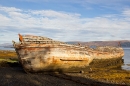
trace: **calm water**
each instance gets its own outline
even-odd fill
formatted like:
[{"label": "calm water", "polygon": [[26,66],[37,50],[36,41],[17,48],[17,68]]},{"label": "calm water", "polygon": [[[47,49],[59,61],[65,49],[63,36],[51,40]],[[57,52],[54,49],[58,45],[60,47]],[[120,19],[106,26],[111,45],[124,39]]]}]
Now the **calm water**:
[{"label": "calm water", "polygon": [[[129,70],[130,70],[130,48],[124,48],[124,50],[125,54],[123,58],[124,60],[124,65],[122,65],[122,69]],[[14,50],[14,48],[10,48],[0,47],[0,50]]]},{"label": "calm water", "polygon": [[124,60],[124,66],[123,64],[122,69],[129,70],[130,70],[130,48],[124,48],[124,50],[125,54],[123,58]]},{"label": "calm water", "polygon": [[4,47],[0,46],[0,50],[14,50],[14,48]]}]

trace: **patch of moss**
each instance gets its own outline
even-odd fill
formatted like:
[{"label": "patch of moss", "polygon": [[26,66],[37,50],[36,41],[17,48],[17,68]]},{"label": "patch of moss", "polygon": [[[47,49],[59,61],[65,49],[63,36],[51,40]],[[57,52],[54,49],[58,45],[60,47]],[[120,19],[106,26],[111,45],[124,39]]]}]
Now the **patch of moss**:
[{"label": "patch of moss", "polygon": [[0,62],[11,62],[9,63],[19,62],[17,60],[5,59],[0,59]]},{"label": "patch of moss", "polygon": [[0,67],[13,67],[11,66],[15,67],[13,66],[19,66],[19,64],[17,60],[4,59],[0,59]]},{"label": "patch of moss", "polygon": [[93,79],[97,81],[109,83],[116,83],[121,84],[130,85],[130,71],[122,70],[120,68],[120,70],[108,68],[93,68],[91,72],[85,72],[85,74],[87,74],[89,78]]}]

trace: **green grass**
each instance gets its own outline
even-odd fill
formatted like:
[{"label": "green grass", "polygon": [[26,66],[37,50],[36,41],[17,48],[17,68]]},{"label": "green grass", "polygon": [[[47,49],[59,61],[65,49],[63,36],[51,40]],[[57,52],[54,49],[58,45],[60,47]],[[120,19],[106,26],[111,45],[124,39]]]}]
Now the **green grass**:
[{"label": "green grass", "polygon": [[18,62],[17,60],[5,59],[0,59],[0,63],[3,62],[7,62],[11,63]]}]

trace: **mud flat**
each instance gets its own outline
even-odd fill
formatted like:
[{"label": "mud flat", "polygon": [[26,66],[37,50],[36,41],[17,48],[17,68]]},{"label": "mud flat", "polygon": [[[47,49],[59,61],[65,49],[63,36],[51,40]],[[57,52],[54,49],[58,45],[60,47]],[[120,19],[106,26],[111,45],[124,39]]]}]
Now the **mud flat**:
[{"label": "mud flat", "polygon": [[73,81],[71,81],[69,80],[56,77],[53,76],[48,74],[27,74],[23,71],[21,67],[7,67],[9,68],[5,67],[1,67],[3,68],[0,68],[0,78],[1,76],[0,82],[0,86],[73,86],[71,85],[76,86],[86,86],[80,83],[76,83]]},{"label": "mud flat", "polygon": [[90,69],[89,71],[85,71],[82,73],[64,73],[64,75],[59,75],[64,78],[65,76],[67,80],[68,79],[72,80],[76,82],[79,82],[83,84],[89,85],[96,86],[94,85],[103,86],[109,86],[107,85],[114,86],[130,86],[130,71],[126,70],[122,70],[121,67],[122,64],[123,66],[123,62],[124,60],[120,58],[116,59],[109,59],[99,60],[95,60],[91,63],[90,64]]},{"label": "mud flat", "polygon": [[[102,65],[107,62],[108,61],[103,61],[102,64],[101,63],[100,61],[95,61],[92,63],[91,64],[90,69],[89,71],[85,71],[81,73],[56,73],[58,72],[52,73],[39,73],[29,74],[25,73],[20,65],[19,65],[15,51],[2,51],[1,49],[0,54],[0,75],[1,79],[0,80],[0,86],[73,86],[94,86],[130,86],[130,71],[122,70],[120,68],[121,63],[122,65],[122,61],[120,60],[117,61],[117,60],[111,62],[103,66],[100,66]],[[117,64],[116,63],[120,63],[117,67]]]},{"label": "mud flat", "polygon": [[[99,68],[97,69],[93,69],[93,71],[89,72],[85,72],[84,74],[76,73],[78,74],[68,73],[65,74],[70,76],[77,77],[81,77],[85,80],[83,80],[76,78],[74,79],[78,79],[75,81],[79,81],[83,83],[86,83],[87,79],[90,80],[96,81],[94,82],[96,86],[97,83],[98,85],[102,84],[106,85],[121,86],[130,86],[130,71],[123,70],[111,69],[103,69]],[[94,83],[90,83],[88,84],[92,84]],[[101,84],[98,84],[99,83]]]}]

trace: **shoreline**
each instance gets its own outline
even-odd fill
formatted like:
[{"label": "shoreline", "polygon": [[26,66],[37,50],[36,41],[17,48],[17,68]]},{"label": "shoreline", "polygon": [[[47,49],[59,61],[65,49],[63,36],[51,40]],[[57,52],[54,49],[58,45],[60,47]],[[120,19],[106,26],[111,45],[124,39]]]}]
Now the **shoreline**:
[{"label": "shoreline", "polygon": [[[71,85],[68,85],[70,86],[74,84],[76,84],[73,86],[87,86],[85,85],[94,86],[92,85],[101,86],[129,86],[130,84],[130,71],[126,71],[122,70],[123,71],[118,70],[104,69],[93,69],[93,71],[91,71],[83,73],[59,73],[55,72],[43,73],[28,73],[30,74],[25,73],[21,66],[14,66],[12,67],[0,67],[0,76],[1,78],[0,83],[1,83],[0,85],[7,85],[9,84],[13,86],[19,85],[20,86],[24,85],[25,86],[32,85],[30,86],[47,85],[50,83],[54,83],[50,85],[53,86],[65,86],[69,84],[67,83],[71,83]],[[55,79],[52,81],[48,80],[46,81],[47,78],[51,77],[51,79]],[[35,81],[40,82],[38,83],[30,82],[35,79]],[[59,81],[63,83],[55,83]],[[1,81],[2,79],[4,82],[3,84]],[[33,79],[31,78],[29,77],[33,77]],[[27,80],[30,79],[29,81]],[[28,81],[25,81],[26,80]]]},{"label": "shoreline", "polygon": [[[105,86],[103,85],[110,86],[118,86],[122,85],[125,86],[130,85],[130,71],[125,70],[121,70],[121,68],[122,60],[115,61],[115,64],[114,62],[110,64],[105,66],[100,66],[102,65],[107,62],[105,61],[103,61],[103,64],[98,64],[102,62],[98,61],[100,62],[93,61],[92,65],[91,66],[91,70],[87,71],[86,71],[83,73],[47,73],[49,74],[43,73],[26,74],[23,70],[23,69],[18,62],[16,54],[14,50],[12,51],[2,50],[2,53],[4,54],[0,54],[0,59],[5,59],[7,60],[3,61],[5,65],[1,66],[3,65],[0,66],[0,76],[4,78],[0,78],[5,81],[3,82],[6,83],[1,85],[5,85],[10,84],[15,86],[16,85],[26,85],[24,86],[31,85],[33,86],[38,85],[44,85],[45,82],[44,81],[43,77],[40,76],[46,76],[46,78],[51,77],[52,79],[56,79],[54,78],[58,79],[50,82],[53,83],[58,82],[58,80],[61,80],[61,82],[65,83],[61,86],[65,86],[65,84],[71,82],[69,83],[77,84],[73,86],[84,85],[82,86],[88,85],[92,85]],[[35,80],[40,84],[36,84],[30,81],[29,82],[23,80],[30,79],[31,81],[30,77],[36,78]],[[14,79],[18,84],[14,83],[13,82]],[[118,67],[117,64],[119,63],[120,63]],[[21,79],[23,79],[22,82],[21,84]],[[48,80],[47,83],[49,83]],[[66,83],[63,82],[67,81],[66,82]],[[60,84],[59,82],[59,85],[62,85]],[[13,78],[8,78],[11,77]],[[10,80],[12,81],[7,81]],[[0,82],[2,83],[1,80]],[[27,85],[25,84],[28,83]],[[0,51],[1,53],[1,49]],[[57,86],[56,84],[55,86]],[[3,63],[0,63],[1,64]],[[94,66],[95,65],[97,66]],[[72,84],[71,85],[69,84],[71,86]]]}]

